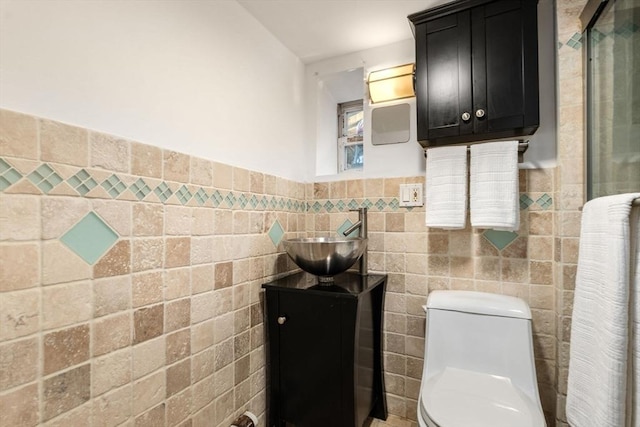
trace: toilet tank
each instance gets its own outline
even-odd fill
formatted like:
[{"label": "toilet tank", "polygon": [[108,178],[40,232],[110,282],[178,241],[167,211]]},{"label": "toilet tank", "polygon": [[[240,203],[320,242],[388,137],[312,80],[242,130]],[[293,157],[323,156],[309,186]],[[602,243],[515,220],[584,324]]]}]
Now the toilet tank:
[{"label": "toilet tank", "polygon": [[422,381],[424,382],[447,367],[451,367],[507,377],[535,402],[539,402],[532,341],[531,312],[528,305],[521,299],[504,295],[467,291],[432,291],[429,296],[426,307],[427,315],[424,371]]}]

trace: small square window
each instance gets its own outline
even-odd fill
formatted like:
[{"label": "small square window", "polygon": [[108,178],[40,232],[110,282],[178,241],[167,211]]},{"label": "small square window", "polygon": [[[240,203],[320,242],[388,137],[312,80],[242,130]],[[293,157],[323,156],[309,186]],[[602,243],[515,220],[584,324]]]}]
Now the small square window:
[{"label": "small square window", "polygon": [[362,169],[364,161],[363,142],[364,117],[362,100],[358,100],[349,102],[338,104],[338,148],[339,170],[341,172],[353,169]]}]

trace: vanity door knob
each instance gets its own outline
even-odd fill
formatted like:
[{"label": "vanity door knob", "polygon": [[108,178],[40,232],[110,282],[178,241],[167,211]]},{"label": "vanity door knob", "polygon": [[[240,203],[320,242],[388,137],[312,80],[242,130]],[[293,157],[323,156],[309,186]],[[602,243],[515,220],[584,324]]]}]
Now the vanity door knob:
[{"label": "vanity door knob", "polygon": [[475,114],[477,118],[481,118],[485,116],[485,111],[482,109],[478,109],[475,113]]},{"label": "vanity door knob", "polygon": [[462,120],[465,121],[465,122],[470,120],[471,116],[469,112],[464,112],[461,116]]},{"label": "vanity door knob", "polygon": [[283,325],[286,321],[287,320],[286,316],[281,316],[277,318],[277,320],[278,324]]}]

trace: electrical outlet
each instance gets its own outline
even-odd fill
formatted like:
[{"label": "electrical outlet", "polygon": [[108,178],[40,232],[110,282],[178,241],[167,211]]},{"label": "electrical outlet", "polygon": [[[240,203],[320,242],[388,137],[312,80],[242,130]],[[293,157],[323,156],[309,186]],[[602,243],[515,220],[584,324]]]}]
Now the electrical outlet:
[{"label": "electrical outlet", "polygon": [[400,190],[399,201],[401,207],[411,207],[422,206],[424,205],[423,196],[423,186],[420,184],[400,184]]}]

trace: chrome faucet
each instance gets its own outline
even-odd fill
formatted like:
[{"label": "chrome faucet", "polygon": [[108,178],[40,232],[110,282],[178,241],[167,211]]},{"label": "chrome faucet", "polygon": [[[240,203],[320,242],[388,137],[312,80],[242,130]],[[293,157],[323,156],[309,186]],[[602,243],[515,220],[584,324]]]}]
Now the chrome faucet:
[{"label": "chrome faucet", "polygon": [[[357,229],[359,229],[359,237],[366,239],[368,238],[367,231],[367,207],[356,209],[352,209],[349,211],[357,211],[359,215],[358,221],[351,226],[343,232],[343,236],[347,236],[351,233]],[[359,274],[362,276],[366,276],[368,273],[368,241],[367,243],[367,247],[361,256],[359,260]]]}]

